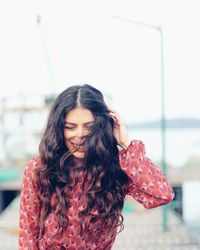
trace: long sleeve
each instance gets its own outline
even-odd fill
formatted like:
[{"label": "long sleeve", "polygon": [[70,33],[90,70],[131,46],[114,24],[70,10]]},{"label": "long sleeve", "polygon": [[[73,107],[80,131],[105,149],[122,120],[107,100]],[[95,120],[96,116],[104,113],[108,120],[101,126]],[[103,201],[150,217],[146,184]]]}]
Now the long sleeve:
[{"label": "long sleeve", "polygon": [[133,140],[127,149],[120,151],[119,156],[120,165],[122,169],[129,177],[131,181],[128,188],[128,195],[130,195],[136,200],[142,204],[146,208],[152,208],[167,204],[174,198],[174,193],[167,179],[163,174],[159,168],[152,163],[150,159],[145,156],[145,150],[144,145],[141,141]]},{"label": "long sleeve", "polygon": [[39,249],[37,245],[37,239],[39,231],[39,218],[40,202],[39,198],[37,194],[35,185],[33,181],[33,170],[37,163],[36,159],[32,159],[28,164],[25,169],[23,179],[20,197],[20,209],[19,214],[20,212],[19,227],[19,250],[37,250]]}]

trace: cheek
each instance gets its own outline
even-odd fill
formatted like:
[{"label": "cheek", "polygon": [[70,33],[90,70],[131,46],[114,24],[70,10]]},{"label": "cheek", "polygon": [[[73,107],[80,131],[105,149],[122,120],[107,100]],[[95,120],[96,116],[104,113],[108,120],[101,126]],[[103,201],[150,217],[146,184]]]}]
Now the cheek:
[{"label": "cheek", "polygon": [[69,131],[64,131],[64,137],[65,141],[69,140],[70,139],[74,136],[73,132]]}]

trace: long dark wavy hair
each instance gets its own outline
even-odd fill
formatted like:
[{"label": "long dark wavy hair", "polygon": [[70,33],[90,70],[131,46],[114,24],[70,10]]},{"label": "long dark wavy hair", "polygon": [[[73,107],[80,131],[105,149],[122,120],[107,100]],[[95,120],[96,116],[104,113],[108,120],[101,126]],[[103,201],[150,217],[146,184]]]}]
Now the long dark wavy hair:
[{"label": "long dark wavy hair", "polygon": [[[41,163],[35,172],[36,182],[41,199],[42,205],[40,216],[40,234],[39,238],[41,238],[44,232],[44,222],[49,214],[53,212],[56,216],[58,224],[58,234],[61,234],[69,225],[69,220],[67,214],[67,210],[70,206],[70,201],[67,191],[70,186],[70,166],[73,165],[72,169],[77,169],[84,172],[90,176],[90,182],[86,191],[87,207],[79,213],[80,223],[80,233],[83,232],[84,217],[88,215],[94,207],[98,212],[98,215],[92,216],[90,224],[100,220],[104,222],[111,230],[119,226],[121,232],[123,228],[123,221],[122,210],[126,193],[126,188],[129,181],[128,176],[120,169],[118,154],[119,153],[116,139],[113,133],[113,128],[114,124],[113,120],[109,114],[109,110],[104,101],[104,97],[100,91],[88,84],[82,85],[75,85],[68,88],[59,95],[52,106],[48,119],[46,128],[43,134],[39,147],[39,152]],[[67,147],[64,140],[64,130],[66,114],[71,110],[77,107],[85,108],[91,111],[95,120],[90,132],[86,137],[84,141],[84,146],[86,151],[84,159],[81,164],[77,165]],[[55,197],[53,206],[51,202],[52,196]]]}]

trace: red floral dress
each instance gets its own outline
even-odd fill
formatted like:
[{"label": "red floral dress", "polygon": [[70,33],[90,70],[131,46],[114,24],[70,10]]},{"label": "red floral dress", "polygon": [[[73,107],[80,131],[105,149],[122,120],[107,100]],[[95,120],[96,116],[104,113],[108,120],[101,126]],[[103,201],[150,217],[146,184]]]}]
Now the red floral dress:
[{"label": "red floral dress", "polygon": [[[110,250],[114,242],[116,235],[116,231],[110,231],[105,224],[98,221],[95,223],[89,223],[91,232],[99,229],[96,238],[88,237],[88,232],[80,236],[78,213],[84,209],[86,205],[82,188],[84,178],[84,174],[80,175],[78,183],[74,183],[73,189],[69,191],[69,195],[71,206],[68,211],[69,225],[66,231],[61,236],[57,237],[54,236],[57,229],[57,224],[53,213],[49,214],[45,222],[45,231],[43,236],[37,244],[37,239],[39,231],[39,215],[41,203],[33,177],[34,169],[39,162],[39,157],[36,157],[28,163],[24,172],[23,183],[21,191],[20,206],[20,219],[19,224],[20,228],[19,239],[19,250],[34,250],[38,249],[45,250],[49,249],[54,250],[106,250]],[[162,173],[145,155],[144,145],[141,141],[133,140],[127,149],[120,151],[119,156],[120,165],[132,181],[128,189],[127,195],[129,195],[142,204],[146,208],[151,208],[160,206],[168,203],[174,198],[174,193],[166,178]],[[87,216],[86,220],[90,221],[90,218],[94,215],[96,211],[92,211],[94,212]]]}]

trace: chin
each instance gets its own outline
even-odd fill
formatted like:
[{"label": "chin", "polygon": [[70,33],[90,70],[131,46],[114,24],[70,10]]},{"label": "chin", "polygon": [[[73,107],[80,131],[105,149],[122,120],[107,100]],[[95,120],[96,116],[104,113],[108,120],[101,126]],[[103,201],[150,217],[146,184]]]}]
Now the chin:
[{"label": "chin", "polygon": [[85,153],[83,152],[75,152],[74,154],[73,152],[73,157],[74,157],[78,159],[84,159],[85,155]]}]

